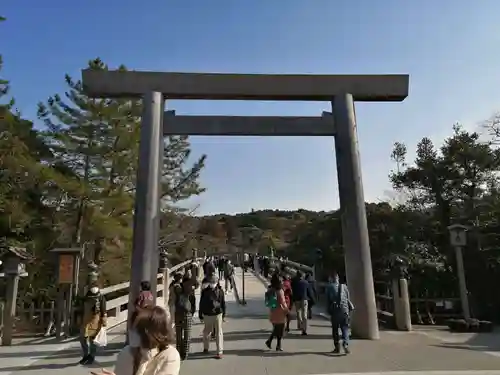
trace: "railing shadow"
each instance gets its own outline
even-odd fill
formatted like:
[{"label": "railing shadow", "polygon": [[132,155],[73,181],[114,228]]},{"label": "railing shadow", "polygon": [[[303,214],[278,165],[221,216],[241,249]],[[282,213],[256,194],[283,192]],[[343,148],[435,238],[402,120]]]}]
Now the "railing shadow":
[{"label": "railing shadow", "polygon": [[[454,333],[448,332],[447,327],[441,327],[441,329],[435,328],[436,333],[440,334],[442,342],[434,346],[452,349],[467,350],[485,352],[500,352],[500,331],[496,330],[488,333]],[[459,342],[461,339],[464,341]]]}]

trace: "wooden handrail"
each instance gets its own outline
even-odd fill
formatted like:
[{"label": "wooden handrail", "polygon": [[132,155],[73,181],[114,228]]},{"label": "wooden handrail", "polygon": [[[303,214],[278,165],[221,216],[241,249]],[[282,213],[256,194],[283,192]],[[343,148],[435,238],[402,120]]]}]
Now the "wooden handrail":
[{"label": "wooden handrail", "polygon": [[[108,317],[108,326],[113,327],[126,321],[128,317],[128,306],[130,282],[124,282],[122,283],[110,286],[101,289],[101,294],[105,296],[110,294],[119,293],[123,295],[106,301],[106,306]],[[192,263],[193,259],[190,259],[174,266],[168,269],[169,275],[179,270]],[[157,292],[163,292],[164,288],[163,282],[159,282],[157,285]],[[164,274],[160,273],[157,276],[158,280],[163,280]],[[196,261],[201,260],[198,257]]]}]

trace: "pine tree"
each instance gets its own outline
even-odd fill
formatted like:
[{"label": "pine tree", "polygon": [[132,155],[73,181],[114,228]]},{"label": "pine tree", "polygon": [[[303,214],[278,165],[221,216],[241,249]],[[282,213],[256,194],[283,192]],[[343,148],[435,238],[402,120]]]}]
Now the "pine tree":
[{"label": "pine tree", "polygon": [[[120,260],[125,271],[119,278],[125,278],[128,273],[128,256],[131,238],[139,141],[140,119],[142,108],[140,100],[115,99],[93,99],[86,96],[82,89],[82,83],[66,75],[65,80],[69,88],[63,99],[59,94],[49,98],[46,103],[40,103],[38,114],[48,129],[45,135],[54,152],[56,163],[63,169],[72,182],[71,186],[64,187],[68,194],[65,200],[64,222],[69,223],[70,238],[66,240],[76,244],[87,244],[95,261],[108,263],[113,262],[113,270],[116,269],[116,260]],[[167,212],[177,202],[204,191],[199,185],[198,180],[205,158],[201,158],[190,167],[186,167],[191,152],[187,137],[173,137],[169,138],[165,144],[163,169],[162,206]],[[109,69],[99,58],[89,62],[89,68],[103,70]],[[127,70],[123,65],[118,69]],[[110,274],[104,277],[113,278]]]},{"label": "pine tree", "polygon": [[[54,153],[54,161],[69,179],[69,183],[61,188],[66,192],[64,205],[59,221],[66,224],[66,236],[63,240],[77,246],[85,245],[91,252],[90,256],[96,263],[101,261],[103,249],[108,249],[112,257],[120,258],[124,256],[121,245],[131,237],[131,215],[133,207],[133,192],[135,176],[135,159],[137,155],[138,127],[138,115],[140,111],[140,103],[136,101],[90,99],[83,93],[81,81],[76,81],[66,74],[65,79],[68,88],[64,100],[59,94],[49,98],[46,103],[39,103],[38,115],[44,122],[47,129],[45,136]],[[89,62],[89,68],[103,70],[108,68],[99,58]]]},{"label": "pine tree", "polygon": [[[35,217],[32,210],[37,203],[37,198],[33,189],[38,182],[43,168],[38,162],[38,156],[40,149],[36,133],[32,127],[32,123],[21,118],[20,114],[12,112],[11,108],[13,103],[12,99],[8,99],[6,104],[0,105],[0,241],[4,244],[23,244],[29,240],[29,236],[26,232]],[[9,89],[9,81],[0,77],[0,100],[5,98]],[[2,67],[2,57],[0,53],[0,71]],[[5,17],[0,17],[0,22],[5,21]]]}]

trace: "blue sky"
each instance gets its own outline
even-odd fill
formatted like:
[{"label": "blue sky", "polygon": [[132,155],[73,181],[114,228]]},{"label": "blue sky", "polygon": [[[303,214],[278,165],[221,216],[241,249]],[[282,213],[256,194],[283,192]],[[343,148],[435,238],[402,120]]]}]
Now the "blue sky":
[{"label": "blue sky", "polygon": [[[402,103],[359,103],[356,107],[366,201],[377,201],[384,198],[390,188],[387,176],[392,167],[389,156],[394,141],[404,141],[412,151],[416,143],[423,135],[439,141],[449,134],[453,123],[460,122],[472,129],[500,108],[500,1],[430,0],[409,1],[395,0],[149,0],[145,1],[113,0],[61,1],[3,0],[0,12],[9,20],[2,25],[0,49],[5,61],[3,76],[9,78],[19,107],[25,116],[35,120],[36,103],[65,89],[63,77],[66,72],[78,78],[88,59],[99,57],[111,66],[122,64],[138,70],[256,73],[410,73],[410,96]],[[207,192],[193,202],[200,204],[199,213],[240,212],[263,208],[330,210],[339,207],[333,141],[329,138],[191,137],[193,154],[208,154],[207,166],[201,178]],[[273,102],[173,101],[166,104],[180,114],[270,115],[319,115],[324,110],[330,110],[329,103]]]}]

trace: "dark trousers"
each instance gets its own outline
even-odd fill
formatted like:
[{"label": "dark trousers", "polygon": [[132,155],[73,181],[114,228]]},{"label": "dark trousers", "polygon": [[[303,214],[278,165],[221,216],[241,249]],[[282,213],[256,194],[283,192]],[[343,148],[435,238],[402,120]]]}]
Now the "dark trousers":
[{"label": "dark trousers", "polygon": [[284,333],[285,326],[284,322],[280,324],[273,324],[273,328],[270,336],[267,341],[270,347],[271,346],[273,339],[276,338],[277,340],[277,348],[281,348],[281,344]]},{"label": "dark trousers", "polygon": [[285,328],[288,333],[290,331],[290,327],[291,315],[289,312],[286,316],[286,328]]},{"label": "dark trousers", "polygon": [[189,353],[191,337],[192,320],[192,316],[189,312],[184,314],[176,314],[175,319],[176,341],[176,347],[180,355],[181,359],[185,359]]},{"label": "dark trousers", "polygon": [[80,336],[80,342],[83,354],[83,357],[90,357],[95,358],[95,355],[97,351],[97,347],[94,342],[95,337],[86,337]]},{"label": "dark trousers", "polygon": [[[342,314],[340,315],[334,315],[331,317],[332,337],[334,342],[334,346],[337,348],[339,347],[340,339],[342,339],[343,345],[348,347],[349,343],[349,316]],[[341,335],[339,335],[339,330],[341,331]]]}]

